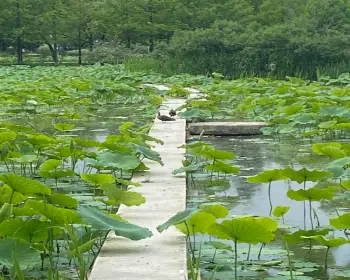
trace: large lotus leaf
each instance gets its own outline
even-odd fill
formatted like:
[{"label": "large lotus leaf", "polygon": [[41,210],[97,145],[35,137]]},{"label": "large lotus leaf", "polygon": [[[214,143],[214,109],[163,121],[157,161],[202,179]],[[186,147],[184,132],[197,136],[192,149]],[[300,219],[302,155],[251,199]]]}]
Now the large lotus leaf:
[{"label": "large lotus leaf", "polygon": [[0,224],[5,220],[9,219],[11,217],[13,209],[13,205],[8,203],[4,203],[1,208],[0,211]]},{"label": "large lotus leaf", "polygon": [[159,153],[155,151],[153,151],[147,147],[142,146],[135,144],[134,145],[135,147],[138,152],[139,152],[145,157],[149,159],[157,162],[161,164],[162,165],[164,165],[162,161]]},{"label": "large lotus leaf", "polygon": [[127,145],[123,143],[118,143],[108,142],[108,138],[107,137],[107,141],[101,144],[101,147],[102,149],[105,148],[109,149],[111,151],[124,154],[129,154],[134,152],[134,149],[129,145]]},{"label": "large lotus leaf", "polygon": [[271,232],[277,231],[278,225],[277,221],[269,217],[258,217],[260,218],[255,218],[257,222],[263,226],[268,230]]},{"label": "large lotus leaf", "polygon": [[48,200],[51,204],[56,205],[63,207],[70,208],[77,208],[78,204],[79,204],[77,200],[73,198],[70,195],[64,194],[55,193],[47,197]]},{"label": "large lotus leaf", "polygon": [[11,131],[2,131],[4,132],[0,132],[0,144],[1,144],[5,143],[9,141],[14,141],[12,140],[16,139],[17,135],[15,132]]},{"label": "large lotus leaf", "polygon": [[160,224],[157,228],[158,232],[161,232],[167,229],[171,226],[173,226],[182,223],[193,215],[198,212],[198,209],[193,209],[189,210],[186,210],[178,212],[177,214],[172,217],[167,221],[161,225]]},{"label": "large lotus leaf", "polygon": [[181,118],[188,119],[198,118],[199,117],[201,112],[200,111],[199,109],[191,109],[193,110],[188,110],[184,112],[179,112],[178,114]]},{"label": "large lotus leaf", "polygon": [[46,161],[41,165],[40,169],[43,171],[50,171],[54,170],[59,167],[62,163],[62,160],[52,159],[50,159]]},{"label": "large lotus leaf", "polygon": [[311,236],[322,235],[326,235],[329,233],[330,229],[323,229],[321,230],[299,230],[291,234],[285,234],[283,235],[283,239],[287,241],[289,243],[296,243],[302,240],[303,240],[302,236]]},{"label": "large lotus leaf", "polygon": [[337,229],[350,229],[350,213],[345,213],[336,218],[331,218],[330,220],[330,224]]},{"label": "large lotus leaf", "polygon": [[74,257],[78,257],[87,252],[91,250],[95,244],[98,239],[99,241],[99,238],[95,238],[93,239],[88,241],[83,244],[80,245],[74,248],[73,248],[69,251],[68,252],[68,259],[72,259]]},{"label": "large lotus leaf", "polygon": [[141,186],[141,184],[137,182],[129,181],[131,180],[126,180],[118,178],[116,178],[115,181],[120,184],[126,186],[131,186],[129,185],[137,187]]},{"label": "large lotus leaf", "polygon": [[200,210],[200,211],[209,213],[213,215],[217,218],[224,218],[228,215],[229,211],[225,206],[215,203],[204,203],[206,204],[202,204],[198,207]]},{"label": "large lotus leaf", "polygon": [[332,175],[332,174],[328,172],[317,170],[309,170],[305,168],[303,168],[299,170],[295,170],[290,168],[287,168],[283,170],[282,174],[287,177],[291,180],[299,183],[300,184],[306,181],[316,182],[324,178],[333,176]]},{"label": "large lotus leaf", "polygon": [[29,266],[33,266],[41,262],[40,256],[40,252],[34,249],[26,242],[22,240],[13,238],[7,238],[3,239],[0,239],[0,263],[6,267],[11,268],[15,265],[15,260],[19,265],[19,267],[23,270],[27,269]]},{"label": "large lotus leaf", "polygon": [[275,217],[281,217],[283,216],[289,211],[290,207],[291,206],[276,206],[273,210],[273,212],[272,212]]},{"label": "large lotus leaf", "polygon": [[335,158],[341,158],[346,157],[346,153],[340,149],[342,147],[341,143],[334,142],[329,143],[317,143],[312,146],[312,151],[319,155],[324,155],[329,156]]},{"label": "large lotus leaf", "polygon": [[335,160],[330,163],[329,162],[328,168],[333,167],[340,167],[342,168],[348,166],[346,165],[350,165],[350,157],[345,157],[343,158],[342,158]]},{"label": "large lotus leaf", "polygon": [[35,146],[46,146],[50,144],[56,143],[57,141],[57,140],[51,137],[49,137],[43,134],[38,134],[36,135],[28,135],[27,137],[27,141]]},{"label": "large lotus leaf", "polygon": [[66,209],[53,206],[54,205],[44,203],[44,202],[34,200],[30,200],[25,203],[24,207],[28,208],[32,208],[32,209],[37,211],[44,216],[53,223],[59,225],[63,225],[75,223],[80,223],[81,221],[79,216],[75,210]]},{"label": "large lotus leaf", "polygon": [[109,174],[81,174],[81,178],[87,182],[88,182],[95,186],[101,186],[105,184],[109,184],[115,182],[115,179],[113,175]]},{"label": "large lotus leaf", "polygon": [[2,187],[0,187],[0,203],[10,203],[14,205],[20,204],[20,203],[24,201],[25,197],[25,196],[17,192],[14,192],[9,186],[5,185]]},{"label": "large lotus leaf", "polygon": [[38,215],[41,213],[31,208],[27,208],[19,206],[16,207],[13,207],[13,215],[16,217],[30,217]]},{"label": "large lotus leaf", "polygon": [[296,191],[294,190],[288,190],[287,195],[290,199],[298,201],[303,201],[308,200],[315,201],[319,201],[323,199],[330,200],[333,198],[334,194],[334,188],[329,187],[329,188],[324,189],[320,189],[314,187],[306,190],[300,189]]},{"label": "large lotus leaf", "polygon": [[193,172],[198,170],[204,165],[202,164],[189,164],[191,165],[181,167],[181,168],[176,169],[171,173],[174,175],[180,174],[186,172]]},{"label": "large lotus leaf", "polygon": [[129,191],[118,189],[115,185],[111,184],[106,184],[101,187],[105,192],[108,198],[113,201],[117,204],[123,204],[127,206],[138,206],[146,202],[146,199],[140,194],[136,192]]},{"label": "large lotus leaf", "polygon": [[230,251],[232,252],[233,250],[231,246],[227,244],[217,241],[208,241],[203,243],[206,245],[211,246],[215,248],[217,250],[225,250]]},{"label": "large lotus leaf", "polygon": [[210,164],[205,167],[206,170],[216,172],[222,172],[228,174],[237,174],[240,172],[240,168],[236,166],[231,165],[220,161],[216,161],[212,164]]},{"label": "large lotus leaf", "polygon": [[45,221],[41,221],[37,219],[24,220],[19,218],[8,220],[0,224],[0,235],[6,238],[9,237],[14,237],[22,239],[28,242],[42,242],[48,238],[48,228],[52,227],[52,223]]},{"label": "large lotus leaf", "polygon": [[226,239],[244,243],[252,244],[256,244],[260,242],[268,243],[274,239],[275,235],[263,224],[256,219],[252,217],[244,217],[230,220],[226,220],[219,224],[213,224],[208,230],[209,234],[221,239]]},{"label": "large lotus leaf", "polygon": [[199,154],[201,156],[207,159],[216,160],[231,160],[235,158],[236,156],[236,155],[230,152],[214,149],[213,147],[209,146],[204,146],[204,147]]},{"label": "large lotus leaf", "polygon": [[72,130],[75,126],[74,124],[64,123],[58,123],[54,125],[55,129],[59,131],[67,131]]},{"label": "large lotus leaf", "polygon": [[54,170],[52,171],[40,171],[39,174],[42,178],[48,178],[55,179],[67,177],[70,177],[76,174],[75,173],[73,170]]},{"label": "large lotus leaf", "polygon": [[344,238],[340,237],[332,239],[327,239],[323,237],[325,236],[319,235],[315,236],[303,236],[302,238],[315,240],[316,241],[320,244],[324,246],[330,247],[332,248],[341,246],[350,243],[350,241]]},{"label": "large lotus leaf", "polygon": [[112,152],[105,151],[107,152],[103,152],[97,156],[97,163],[100,165],[107,167],[119,169],[124,170],[132,170],[136,168],[140,165],[140,160],[138,156],[130,154],[124,154],[120,153]]},{"label": "large lotus leaf", "polygon": [[269,170],[261,172],[258,174],[254,176],[251,176],[247,178],[247,182],[252,183],[268,183],[274,181],[284,180],[288,178],[283,174],[283,170],[279,169],[271,169],[273,170]]},{"label": "large lotus leaf", "polygon": [[297,115],[290,118],[292,121],[298,124],[308,124],[315,123],[315,119],[313,115],[311,114],[304,114],[300,115]]},{"label": "large lotus leaf", "polygon": [[340,117],[345,116],[349,112],[348,108],[344,107],[337,106],[337,107],[328,106],[324,106],[320,108],[320,113],[319,111],[320,116],[327,117]]},{"label": "large lotus leaf", "polygon": [[47,186],[34,180],[31,180],[24,177],[18,176],[12,173],[8,173],[8,174],[0,176],[0,181],[2,181],[6,184],[13,190],[19,193],[24,194],[41,194],[50,195],[51,193],[51,189]]},{"label": "large lotus leaf", "polygon": [[323,122],[318,125],[319,128],[322,129],[329,129],[334,128],[334,127],[337,123],[337,121],[325,121],[327,122]]},{"label": "large lotus leaf", "polygon": [[26,164],[31,163],[37,160],[37,155],[28,154],[26,155],[22,155],[19,157],[15,157],[9,158],[10,160],[20,164]]},{"label": "large lotus leaf", "polygon": [[202,233],[203,234],[207,233],[208,228],[216,222],[216,218],[212,214],[204,212],[197,212],[182,223],[174,226],[186,235],[193,235],[198,233]]},{"label": "large lotus leaf", "polygon": [[93,207],[89,206],[84,207],[80,206],[78,210],[79,213],[84,220],[95,229],[100,230],[107,230],[105,231],[113,230],[117,236],[122,236],[132,240],[139,240],[147,238],[153,236],[152,232],[145,228],[123,221],[116,220]]}]

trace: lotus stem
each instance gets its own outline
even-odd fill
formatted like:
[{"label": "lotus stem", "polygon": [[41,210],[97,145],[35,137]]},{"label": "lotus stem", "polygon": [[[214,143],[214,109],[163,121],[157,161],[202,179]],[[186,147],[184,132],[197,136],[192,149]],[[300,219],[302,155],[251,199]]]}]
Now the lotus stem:
[{"label": "lotus stem", "polygon": [[309,211],[310,217],[311,227],[312,231],[314,228],[312,214],[312,208],[311,199],[309,199]]},{"label": "lotus stem", "polygon": [[213,183],[213,179],[214,167],[216,160],[214,159],[212,164],[213,166],[213,168],[211,172],[210,179],[210,181],[211,187]]},{"label": "lotus stem", "polygon": [[267,244],[263,243],[262,244],[260,248],[258,256],[258,259],[259,261],[261,256],[262,250],[265,246]]},{"label": "lotus stem", "polygon": [[270,211],[269,216],[271,216],[273,207],[272,205],[271,196],[271,185],[272,181],[270,179],[268,189],[268,195],[270,207]]},{"label": "lotus stem", "polygon": [[289,242],[285,241],[285,245],[287,250],[288,261],[289,265],[290,277],[291,280],[293,280],[293,269],[291,259],[289,248],[288,243]]},{"label": "lotus stem", "polygon": [[328,245],[326,252],[325,261],[325,267],[324,265],[325,269],[325,273],[327,273],[327,271],[328,265],[327,267],[328,259],[328,255],[330,248]]},{"label": "lotus stem", "polygon": [[238,260],[237,245],[237,239],[234,240],[235,252],[235,279],[237,279],[237,270],[238,262],[237,258]]},{"label": "lotus stem", "polygon": [[214,263],[215,258],[217,250],[215,247],[214,255],[213,253],[212,263]]},{"label": "lotus stem", "polygon": [[248,261],[250,256],[251,248],[251,244],[249,244],[248,252],[247,255],[247,259],[246,260]]}]

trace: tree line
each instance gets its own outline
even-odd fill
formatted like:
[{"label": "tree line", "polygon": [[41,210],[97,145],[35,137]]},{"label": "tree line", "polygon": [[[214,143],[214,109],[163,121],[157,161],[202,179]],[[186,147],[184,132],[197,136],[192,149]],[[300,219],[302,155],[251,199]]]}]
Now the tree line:
[{"label": "tree line", "polygon": [[137,45],[147,46],[149,53],[156,53],[158,59],[170,61],[186,72],[196,73],[219,72],[230,76],[247,75],[267,75],[275,72],[284,75],[310,75],[316,68],[345,69],[350,65],[350,0],[167,0],[0,0],[0,51],[15,50],[18,64],[23,64],[23,49],[34,50],[41,45],[46,45],[50,50],[53,62],[58,62],[57,54],[60,48],[77,50],[80,64],[82,61],[82,49],[93,50],[97,42],[107,42],[117,38],[126,49]]}]

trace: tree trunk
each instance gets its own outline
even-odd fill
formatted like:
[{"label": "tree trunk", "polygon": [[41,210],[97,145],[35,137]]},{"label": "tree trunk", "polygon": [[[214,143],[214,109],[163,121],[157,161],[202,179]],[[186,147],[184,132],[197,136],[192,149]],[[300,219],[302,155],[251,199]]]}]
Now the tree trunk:
[{"label": "tree trunk", "polygon": [[46,41],[46,45],[49,47],[51,54],[52,60],[55,64],[58,63],[57,47],[57,43],[54,43],[53,45],[47,42]]},{"label": "tree trunk", "polygon": [[81,28],[79,24],[78,29],[78,64],[81,65],[82,63],[82,49],[81,34]]},{"label": "tree trunk", "polygon": [[[22,38],[22,34],[19,34],[16,39],[16,46],[17,60],[17,64],[21,65],[22,63],[23,65],[23,52],[22,48],[23,48]],[[21,27],[21,20],[20,9],[20,5],[19,1],[17,1],[16,6],[16,28],[19,30]]]}]

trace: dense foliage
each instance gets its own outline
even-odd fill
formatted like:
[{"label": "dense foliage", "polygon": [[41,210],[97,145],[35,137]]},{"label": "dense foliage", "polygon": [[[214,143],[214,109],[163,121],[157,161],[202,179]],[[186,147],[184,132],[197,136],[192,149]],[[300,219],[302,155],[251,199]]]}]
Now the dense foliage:
[{"label": "dense foliage", "polygon": [[35,50],[40,46],[46,45],[54,63],[59,60],[58,54],[64,50],[76,50],[77,61],[82,62],[85,50],[91,52],[85,56],[90,62],[119,62],[136,55],[151,56],[166,63],[168,71],[200,73],[204,74],[216,71],[232,76],[250,75],[273,76],[297,75],[309,78],[315,77],[316,69],[337,76],[348,67],[350,54],[348,50],[350,42],[350,3],[345,0],[222,0],[218,1],[200,0],[177,1],[173,0],[133,0],[129,1],[113,0],[108,1],[92,0],[51,0],[47,1],[15,0],[3,0],[0,4],[0,46],[2,51],[17,52],[17,63],[23,63],[22,49]]}]

